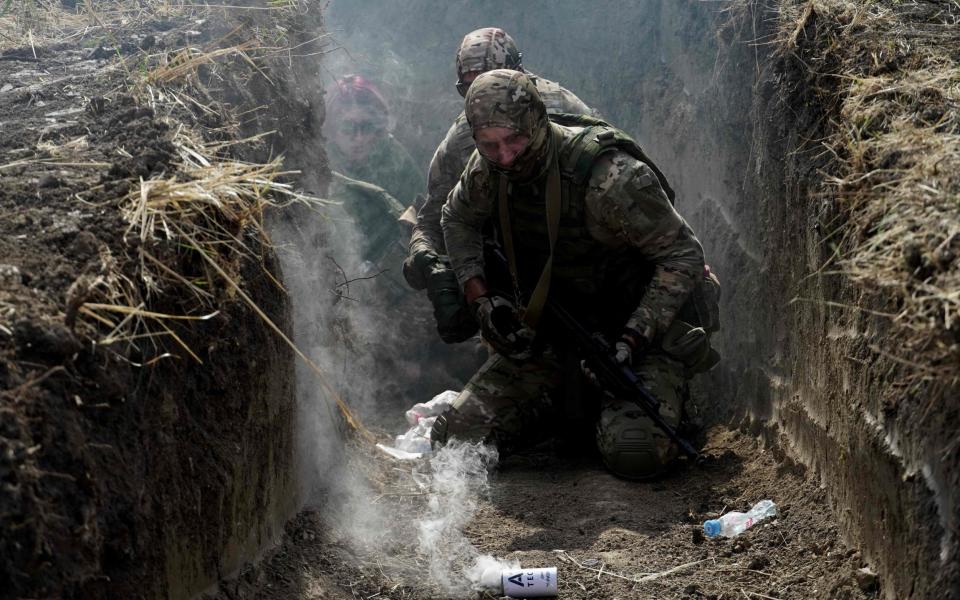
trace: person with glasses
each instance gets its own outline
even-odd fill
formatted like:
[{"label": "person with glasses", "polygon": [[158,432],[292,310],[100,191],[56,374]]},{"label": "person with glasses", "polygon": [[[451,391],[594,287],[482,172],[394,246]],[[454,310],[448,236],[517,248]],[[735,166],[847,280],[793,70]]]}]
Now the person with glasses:
[{"label": "person with glasses", "polygon": [[403,206],[410,205],[423,186],[423,178],[409,152],[390,132],[391,113],[388,103],[374,84],[360,75],[349,75],[338,79],[327,104],[327,110],[325,130],[329,139],[328,154],[331,170],[353,180],[365,182],[378,186],[387,192]]}]

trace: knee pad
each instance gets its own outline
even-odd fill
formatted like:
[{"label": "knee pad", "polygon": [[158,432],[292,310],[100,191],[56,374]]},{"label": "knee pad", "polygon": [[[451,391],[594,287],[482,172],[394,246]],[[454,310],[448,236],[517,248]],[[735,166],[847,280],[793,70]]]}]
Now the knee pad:
[{"label": "knee pad", "polygon": [[607,469],[617,476],[628,479],[647,479],[661,475],[674,452],[670,441],[640,409],[625,402],[614,402],[603,409],[597,424],[597,445]]}]

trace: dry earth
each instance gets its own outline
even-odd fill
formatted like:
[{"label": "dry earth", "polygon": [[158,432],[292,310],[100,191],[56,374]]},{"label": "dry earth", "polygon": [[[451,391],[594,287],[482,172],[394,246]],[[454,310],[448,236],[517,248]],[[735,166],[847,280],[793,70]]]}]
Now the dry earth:
[{"label": "dry earth", "polygon": [[[677,472],[655,483],[636,483],[618,479],[605,472],[596,457],[576,459],[557,458],[549,451],[523,454],[504,461],[493,476],[490,491],[464,533],[481,552],[516,560],[529,567],[557,566],[561,598],[703,598],[856,599],[877,597],[876,579],[856,573],[864,566],[858,552],[847,547],[840,538],[824,493],[804,468],[762,445],[748,434],[717,428],[707,435],[704,465],[680,467]],[[399,598],[422,599],[447,597],[422,580],[426,567],[409,546],[374,544],[358,552],[336,523],[325,518],[322,505],[305,511],[288,525],[281,546],[259,566],[248,568],[235,580],[222,582],[219,598],[306,598]],[[411,525],[424,511],[422,497],[405,495],[411,466],[367,454],[364,459],[374,479],[392,473],[393,482],[382,486],[378,502],[390,507],[399,534],[383,538],[416,537]],[[703,539],[701,521],[731,510],[744,510],[762,498],[774,499],[780,511],[779,518],[754,527],[735,539]]]}]

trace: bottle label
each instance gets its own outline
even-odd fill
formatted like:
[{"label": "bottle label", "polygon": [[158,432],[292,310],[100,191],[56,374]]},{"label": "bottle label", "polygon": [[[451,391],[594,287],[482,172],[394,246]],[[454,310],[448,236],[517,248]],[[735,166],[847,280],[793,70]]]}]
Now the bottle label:
[{"label": "bottle label", "polygon": [[557,571],[555,567],[547,568],[522,569],[518,570],[506,570],[502,572],[502,583],[504,594],[509,596],[525,598],[555,596],[557,592]]}]

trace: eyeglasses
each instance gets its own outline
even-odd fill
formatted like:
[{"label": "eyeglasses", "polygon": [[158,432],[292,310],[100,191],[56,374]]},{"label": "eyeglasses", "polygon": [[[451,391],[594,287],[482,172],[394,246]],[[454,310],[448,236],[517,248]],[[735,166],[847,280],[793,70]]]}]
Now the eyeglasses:
[{"label": "eyeglasses", "polygon": [[456,84],[456,88],[458,92],[461,96],[465,98],[467,92],[472,82],[468,82],[458,81]]},{"label": "eyeglasses", "polygon": [[380,123],[373,121],[341,121],[338,125],[338,129],[341,134],[354,136],[359,135],[367,136],[379,133],[384,129]]}]

